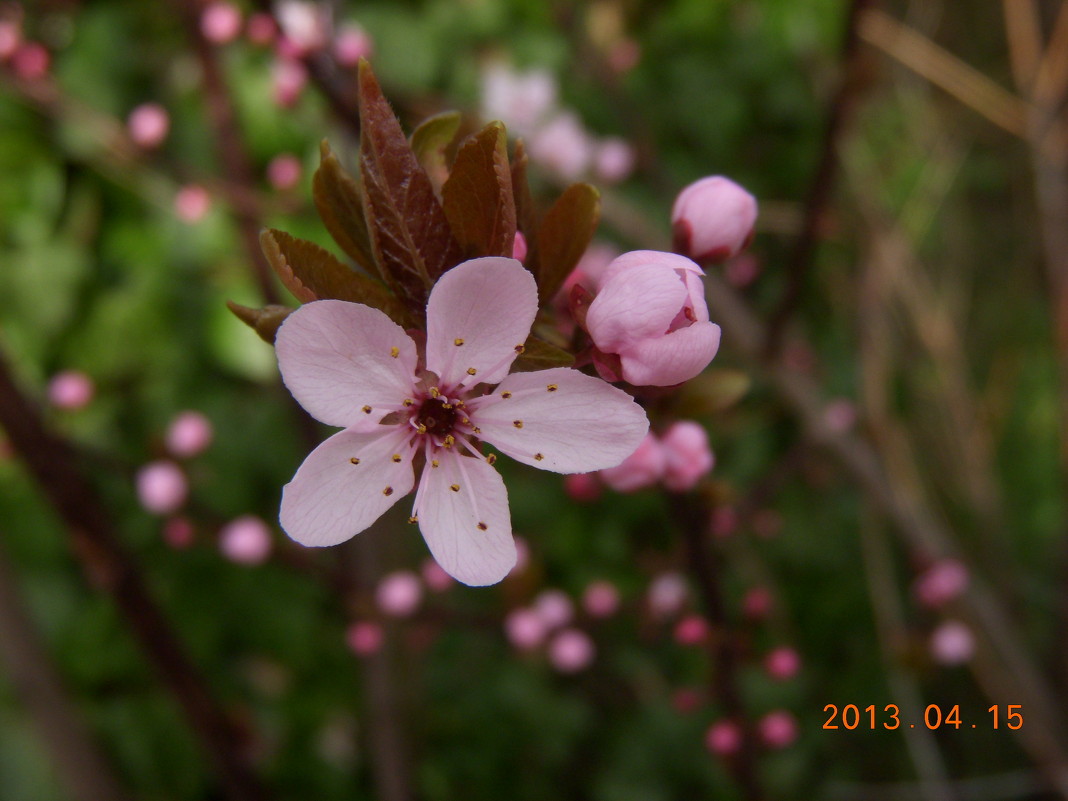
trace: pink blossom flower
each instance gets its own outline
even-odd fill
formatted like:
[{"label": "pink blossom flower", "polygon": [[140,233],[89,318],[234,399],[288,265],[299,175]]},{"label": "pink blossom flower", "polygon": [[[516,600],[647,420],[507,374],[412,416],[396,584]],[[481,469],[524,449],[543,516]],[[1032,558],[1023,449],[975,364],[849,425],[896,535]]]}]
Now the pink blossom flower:
[{"label": "pink blossom flower", "polygon": [[595,646],[589,636],[584,632],[577,629],[566,629],[555,636],[550,643],[548,649],[548,654],[551,664],[559,671],[563,673],[573,673],[583,670],[591,664],[595,656]]},{"label": "pink blossom flower", "polygon": [[522,650],[531,650],[538,647],[543,643],[548,632],[548,628],[542,618],[535,610],[528,608],[520,608],[514,610],[507,615],[504,622],[505,633],[512,645],[516,648]]},{"label": "pink blossom flower", "polygon": [[597,145],[594,157],[594,167],[598,178],[607,183],[617,183],[628,177],[634,168],[635,154],[632,146],[623,139],[612,137],[602,141]]},{"label": "pink blossom flower", "polygon": [[975,639],[969,627],[960,621],[952,620],[943,623],[935,629],[930,638],[929,646],[930,652],[935,661],[942,665],[951,667],[963,664],[971,660],[975,651]]},{"label": "pink blossom flower", "polygon": [[914,583],[913,592],[918,601],[927,607],[936,608],[943,606],[961,595],[967,587],[969,578],[968,571],[964,564],[955,559],[943,559],[930,566]]},{"label": "pink blossom flower", "polygon": [[91,378],[83,372],[74,370],[64,370],[54,375],[48,385],[48,397],[51,404],[57,408],[68,410],[77,410],[83,408],[89,404],[95,393],[95,386]]},{"label": "pink blossom flower", "polygon": [[698,481],[710,472],[714,464],[714,458],[710,447],[706,430],[698,423],[684,420],[673,423],[660,440],[665,458],[663,481],[665,487],[672,492],[682,492],[692,489]]},{"label": "pink blossom flower", "polygon": [[662,618],[669,617],[679,612],[689,597],[689,591],[685,578],[680,574],[675,572],[661,573],[654,578],[649,587],[647,597],[650,610],[655,617]]},{"label": "pink blossom flower", "polygon": [[549,630],[565,626],[572,620],[574,613],[574,605],[566,593],[558,589],[549,589],[540,593],[535,599],[532,607],[542,620]]},{"label": "pink blossom flower", "polygon": [[184,472],[174,463],[166,459],[145,464],[138,472],[136,478],[136,486],[139,499],[143,507],[149,512],[160,515],[166,515],[174,512],[184,504],[188,493],[188,485]]},{"label": "pink blossom flower", "polygon": [[373,53],[373,42],[369,34],[359,25],[355,23],[346,23],[340,30],[334,39],[334,51],[337,62],[341,65],[347,67],[355,67],[361,58],[370,58]]},{"label": "pink blossom flower", "polygon": [[798,733],[798,725],[794,716],[786,710],[774,710],[763,717],[758,723],[758,729],[763,740],[769,747],[776,749],[784,748],[790,745],[796,740]]},{"label": "pink blossom flower", "polygon": [[179,219],[186,223],[191,224],[198,222],[205,217],[211,207],[211,195],[203,186],[191,184],[180,188],[175,197],[175,212]]},{"label": "pink blossom flower", "polygon": [[428,301],[425,369],[420,368],[416,345],[401,328],[376,308],[329,299],[306,304],[288,317],[277,334],[276,349],[284,382],[304,408],[323,423],[346,428],[312,451],[283,492],[280,518],[284,529],[296,541],[309,546],[334,545],[362,531],[415,486],[415,460],[424,462],[411,520],[418,523],[432,555],[451,576],[472,586],[499,582],[517,562],[505,487],[493,464],[497,456],[481,453],[481,441],[526,464],[559,472],[586,472],[618,464],[636,448],[649,427],[644,412],[628,395],[604,382],[568,368],[508,374],[537,314],[537,289],[532,275],[513,259],[488,257],[468,261],[446,272],[435,285]]},{"label": "pink blossom flower", "polygon": [[589,306],[586,322],[589,333],[600,352],[619,354],[624,379],[635,385],[672,386],[692,378],[705,368],[717,352],[720,339],[720,326],[710,322],[701,279],[703,271],[690,260],[675,254],[652,251],[633,251],[616,258],[605,271],[598,294]]},{"label": "pink blossom flower", "polygon": [[596,473],[580,473],[564,476],[564,489],[569,498],[580,503],[589,503],[597,500],[602,495],[602,486]]},{"label": "pink blossom flower", "polygon": [[709,634],[709,626],[706,620],[698,615],[688,615],[678,621],[674,630],[674,638],[680,645],[689,646],[698,645],[704,642]]},{"label": "pink blossom flower", "polygon": [[22,40],[22,33],[19,24],[13,21],[7,20],[0,20],[0,61],[5,61],[12,57],[17,50]]},{"label": "pink blossom flower", "polygon": [[377,623],[369,621],[361,621],[351,624],[346,631],[345,639],[348,646],[357,656],[369,656],[379,651],[384,641],[384,636],[381,626]]},{"label": "pink blossom flower", "polygon": [[262,519],[254,515],[243,515],[229,522],[219,533],[219,547],[224,556],[235,563],[247,565],[259,565],[266,561],[272,549],[272,541],[269,527]]},{"label": "pink blossom flower", "polygon": [[565,180],[574,180],[585,174],[589,169],[594,155],[593,142],[577,116],[571,112],[561,112],[530,135],[530,157]]},{"label": "pink blossom flower", "polygon": [[170,121],[167,111],[158,103],[145,103],[133,108],[127,119],[127,129],[131,138],[138,146],[148,149],[152,149],[161,145],[166,138],[169,131]]},{"label": "pink blossom flower", "polygon": [[605,618],[615,614],[619,607],[620,601],[620,595],[618,589],[611,582],[604,580],[590,582],[584,591],[582,601],[583,607],[590,616],[596,618]]},{"label": "pink blossom flower", "polygon": [[714,722],[706,732],[705,743],[709,751],[718,756],[729,756],[738,752],[742,744],[742,733],[740,727],[734,722],[726,719]]},{"label": "pink blossom flower", "polygon": [[556,83],[552,75],[545,70],[536,70],[524,73],[517,73],[504,63],[495,61],[490,63],[482,72],[482,114],[485,119],[505,121],[511,133],[528,137],[555,107],[557,90]]},{"label": "pink blossom flower", "polygon": [[295,188],[300,181],[303,169],[300,159],[290,153],[285,153],[275,156],[269,163],[267,169],[267,177],[270,184],[276,189],[284,191]]},{"label": "pink blossom flower", "polygon": [[631,492],[655,485],[663,475],[666,463],[664,450],[654,434],[649,432],[635,451],[618,466],[600,471],[599,475],[605,484],[618,492]]},{"label": "pink blossom flower", "polygon": [[767,654],[764,660],[764,667],[770,677],[779,681],[784,681],[794,677],[801,668],[801,660],[799,654],[792,648],[784,646],[773,649]]},{"label": "pink blossom flower", "polygon": [[698,180],[682,190],[674,203],[672,214],[676,249],[698,260],[723,261],[736,255],[746,247],[751,238],[757,214],[757,203],[754,197],[741,186],[722,176],[712,176]]},{"label": "pink blossom flower", "polygon": [[48,73],[51,63],[51,56],[49,52],[42,44],[32,41],[23,41],[16,49],[11,58],[11,65],[17,77],[27,81],[35,81],[45,77]]},{"label": "pink blossom flower", "polygon": [[165,437],[166,445],[169,452],[175,456],[182,458],[187,458],[195,456],[201,453],[211,444],[214,434],[213,426],[206,416],[196,410],[188,410],[180,413],[173,419],[168,427]]},{"label": "pink blossom flower", "polygon": [[217,1],[207,5],[201,13],[200,22],[201,32],[205,39],[216,44],[224,44],[232,41],[240,34],[243,22],[241,11],[238,7],[229,2]]},{"label": "pink blossom flower", "polygon": [[282,31],[290,46],[294,47],[297,55],[303,55],[324,47],[327,43],[326,26],[323,8],[317,3],[306,0],[284,0],[277,7],[277,19]]},{"label": "pink blossom flower", "polygon": [[410,571],[403,570],[391,573],[381,579],[377,587],[375,595],[377,605],[385,614],[397,617],[407,617],[415,612],[422,600],[423,594],[422,586],[417,576]]},{"label": "pink blossom flower", "polygon": [[271,14],[264,12],[256,12],[249,17],[246,29],[246,36],[251,43],[262,46],[270,44],[274,39],[277,33],[277,27]]}]

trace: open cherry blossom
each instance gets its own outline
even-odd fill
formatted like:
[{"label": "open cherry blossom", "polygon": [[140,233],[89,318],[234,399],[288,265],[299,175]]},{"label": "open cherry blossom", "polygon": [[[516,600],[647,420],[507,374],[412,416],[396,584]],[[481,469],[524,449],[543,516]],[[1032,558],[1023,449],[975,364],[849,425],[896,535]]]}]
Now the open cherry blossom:
[{"label": "open cherry blossom", "polygon": [[[280,521],[289,536],[305,546],[333,546],[366,529],[401,497],[416,488],[411,522],[418,522],[429,549],[442,568],[464,584],[480,586],[499,582],[516,563],[506,489],[494,465],[496,454],[482,454],[482,442],[527,465],[564,473],[587,472],[618,465],[638,446],[649,427],[644,411],[625,393],[603,381],[568,368],[508,374],[537,314],[537,287],[531,274],[514,258],[488,257],[465,261],[440,277],[428,300],[425,359],[405,331],[382,312],[360,304],[331,300],[309,302],[290,315],[277,333],[276,348],[284,383],[307,411],[324,423],[344,428],[310,453],[283,492]],[[415,463],[423,466],[417,488]]]}]

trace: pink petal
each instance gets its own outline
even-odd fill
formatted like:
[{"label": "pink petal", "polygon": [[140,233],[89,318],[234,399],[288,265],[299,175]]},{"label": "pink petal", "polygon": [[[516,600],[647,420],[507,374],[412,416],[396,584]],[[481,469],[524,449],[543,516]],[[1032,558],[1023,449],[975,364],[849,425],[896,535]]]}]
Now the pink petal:
[{"label": "pink petal", "polygon": [[620,355],[624,379],[635,386],[673,386],[694,377],[706,367],[718,350],[720,339],[720,329],[718,325],[708,322],[698,322],[688,327],[676,330],[658,338],[638,341]]},{"label": "pink petal", "polygon": [[563,473],[589,472],[617,466],[638,447],[649,428],[644,410],[625,393],[601,380],[568,368],[555,369],[509,375],[486,400],[476,399],[471,417],[482,432],[481,437],[514,459],[536,467]]},{"label": "pink petal", "polygon": [[315,418],[328,425],[347,426],[376,422],[391,410],[395,410],[411,392],[417,359],[415,345],[402,328],[381,311],[359,304],[335,300],[323,300],[305,304],[290,315],[279,329],[275,343],[279,365],[286,386],[302,406]]},{"label": "pink petal", "polygon": [[516,348],[525,342],[537,311],[537,288],[533,276],[517,260],[501,257],[485,257],[464,262],[445,273],[433,288],[428,303],[427,368],[439,376],[446,388],[483,382],[496,383],[504,377],[517,354]]},{"label": "pink petal", "polygon": [[517,556],[511,528],[506,489],[500,475],[485,460],[460,456],[452,450],[444,449],[437,453],[438,468],[427,465],[424,469],[417,511],[421,531],[434,558],[444,570],[460,582],[473,586],[484,586],[496,583],[505,577],[515,564]]},{"label": "pink petal", "polygon": [[672,321],[683,307],[687,297],[686,287],[675,272],[664,270],[660,265],[651,264],[634,267],[613,280],[610,276],[602,281],[602,288],[589,307],[586,320],[587,327],[598,348],[606,352],[616,352],[619,347],[639,340],[660,336],[667,332]]},{"label": "pink petal", "polygon": [[695,262],[679,254],[661,251],[640,250],[627,252],[613,259],[611,263],[605,268],[600,278],[600,282],[602,286],[615,275],[641,266],[654,265],[670,269],[693,273],[698,276],[704,276],[704,272]]},{"label": "pink petal", "polygon": [[280,518],[281,525],[291,538],[305,546],[326,546],[338,544],[365,530],[400,498],[409,493],[415,483],[409,433],[403,426],[380,426],[378,431],[364,433],[347,430],[335,434],[318,446],[305,460],[290,483],[283,488]]}]

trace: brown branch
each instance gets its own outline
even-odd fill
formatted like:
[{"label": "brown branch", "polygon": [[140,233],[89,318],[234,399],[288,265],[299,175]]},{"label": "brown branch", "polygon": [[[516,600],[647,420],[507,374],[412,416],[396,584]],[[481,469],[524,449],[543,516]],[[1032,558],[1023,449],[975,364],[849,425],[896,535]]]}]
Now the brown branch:
[{"label": "brown branch", "polygon": [[72,801],[122,801],[128,798],[101,751],[94,742],[75,703],[69,695],[58,672],[17,592],[16,579],[4,549],[0,546],[0,643],[0,665],[7,674],[16,697],[36,725],[42,743],[51,754],[54,769]]},{"label": "brown branch", "polygon": [[860,24],[864,13],[874,4],[874,0],[850,0],[841,53],[841,66],[838,86],[831,102],[830,111],[824,129],[814,178],[805,203],[801,229],[786,265],[787,286],[778,306],[770,317],[765,348],[766,353],[771,354],[779,349],[787,323],[798,307],[813,263],[822,227],[838,173],[838,152],[840,141],[864,88]]},{"label": "brown branch", "polygon": [[119,542],[104,504],[79,467],[77,457],[71,445],[46,429],[35,407],[18,388],[4,354],[0,353],[0,427],[5,429],[10,442],[68,530],[72,548],[90,584],[110,596],[129,625],[136,641],[180,706],[203,749],[222,780],[226,797],[232,801],[262,801],[268,796],[251,771],[242,746],[244,738],[212,698],[201,675],[188,658],[170,624],[148,592],[134,561]]}]

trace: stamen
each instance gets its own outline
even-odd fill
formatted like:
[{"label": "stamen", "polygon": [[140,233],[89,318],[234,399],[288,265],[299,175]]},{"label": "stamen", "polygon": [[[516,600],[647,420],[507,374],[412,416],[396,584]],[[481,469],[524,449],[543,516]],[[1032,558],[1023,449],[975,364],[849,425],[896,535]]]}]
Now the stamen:
[{"label": "stamen", "polygon": [[450,489],[454,492],[459,492],[460,488],[460,484],[452,484],[451,486],[450,484]]},{"label": "stamen", "polygon": [[540,453],[535,453],[534,457],[536,461],[540,461],[544,459],[544,455]]},{"label": "stamen", "polygon": [[494,465],[497,460],[496,454],[490,453],[485,458],[486,462],[490,465]]},{"label": "stamen", "polygon": [[399,356],[399,348],[395,347],[391,347],[390,352],[392,358],[398,358]]},{"label": "stamen", "polygon": [[394,490],[391,486],[387,486],[383,491],[383,494],[388,497],[388,496],[392,495]]},{"label": "stamen", "polygon": [[516,354],[519,355],[523,354],[525,351],[525,347],[522,343],[518,345],[516,345],[514,349]]},{"label": "stamen", "polygon": [[440,461],[435,459],[431,461],[432,468],[438,468],[440,465]]},{"label": "stamen", "polygon": [[406,407],[410,407],[414,404],[414,400],[410,398],[405,398],[402,404]]},{"label": "stamen", "polygon": [[438,398],[441,394],[437,387],[431,387],[429,391],[430,395],[434,398]]},{"label": "stamen", "polygon": [[454,445],[455,441],[455,437],[451,434],[444,436],[443,447],[450,448]]},{"label": "stamen", "polygon": [[507,399],[512,397],[512,392],[508,391],[506,391],[501,393],[500,397],[504,399]]},{"label": "stamen", "polygon": [[400,454],[393,454],[391,458],[394,463],[398,463],[402,461],[402,458]]},{"label": "stamen", "polygon": [[550,392],[555,392],[559,389],[557,384],[548,384],[547,387],[547,391]]},{"label": "stamen", "polygon": [[454,345],[458,347],[464,345],[464,339],[460,338],[456,338],[455,340],[454,338]]},{"label": "stamen", "polygon": [[522,429],[523,427],[523,422],[520,420],[514,420],[513,422],[513,426],[518,429]]},{"label": "stamen", "polygon": [[373,410],[371,406],[367,405],[366,405],[362,407],[362,411],[367,414],[370,414]]},{"label": "stamen", "polygon": [[356,465],[360,464],[360,459],[357,457],[351,457],[350,459],[350,463],[354,465]]},{"label": "stamen", "polygon": [[420,423],[416,425],[417,431],[421,434],[427,434],[427,428],[425,424]]},{"label": "stamen", "polygon": [[487,531],[488,527],[486,523],[481,521],[477,524],[477,528],[483,531]]},{"label": "stamen", "polygon": [[419,522],[419,520],[418,516],[414,515],[413,515],[409,517],[407,522],[410,524],[414,524]]},{"label": "stamen", "polygon": [[477,372],[476,368],[472,367],[469,367],[466,372],[470,376],[475,376]]}]

